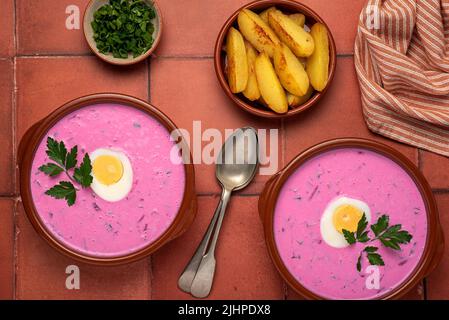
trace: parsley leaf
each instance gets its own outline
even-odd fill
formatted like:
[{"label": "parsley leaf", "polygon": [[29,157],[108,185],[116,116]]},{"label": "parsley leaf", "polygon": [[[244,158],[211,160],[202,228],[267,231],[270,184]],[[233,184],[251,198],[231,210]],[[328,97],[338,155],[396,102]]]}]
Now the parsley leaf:
[{"label": "parsley leaf", "polygon": [[382,257],[377,253],[378,249],[377,247],[373,246],[366,246],[360,253],[358,257],[356,267],[359,273],[361,270],[361,260],[363,256],[363,253],[367,253],[367,257],[370,264],[373,265],[384,265],[384,263]]},{"label": "parsley leaf", "polygon": [[362,271],[361,270],[361,263],[362,255],[363,251],[359,254],[359,258],[358,256],[356,267],[358,272]]},{"label": "parsley leaf", "polygon": [[354,233],[349,231],[345,229],[342,230],[342,231],[346,241],[351,245],[351,244],[355,244],[356,243],[356,239]]},{"label": "parsley leaf", "polygon": [[378,237],[384,246],[391,248],[395,250],[400,250],[400,244],[410,243],[412,236],[409,232],[405,230],[401,230],[402,226],[402,225],[398,224],[390,227],[381,234]]},{"label": "parsley leaf", "polygon": [[[368,231],[366,231],[368,224],[365,213],[359,221],[356,232],[351,232],[347,230],[342,230],[344,236],[349,245],[353,245],[357,242],[364,243],[371,241],[379,240],[383,246],[396,250],[402,249],[399,245],[409,243],[413,237],[408,231],[402,229],[402,224],[397,224],[389,227],[389,215],[383,215],[379,217],[376,223],[371,225],[370,228],[375,236],[374,240],[369,238]],[[369,263],[372,265],[384,266],[384,262],[382,256],[377,252],[379,247],[371,246],[366,246],[360,253],[357,260],[356,267],[359,272],[361,271],[362,258],[365,252]]]},{"label": "parsley leaf", "polygon": [[370,253],[377,252],[378,250],[378,248],[374,246],[367,246],[363,251]]},{"label": "parsley leaf", "polygon": [[61,181],[60,183],[54,186],[45,192],[45,194],[55,198],[58,199],[65,199],[67,202],[68,206],[72,206],[74,203],[76,199],[76,190],[72,183],[67,181]]},{"label": "parsley leaf", "polygon": [[77,146],[73,146],[71,150],[67,155],[66,159],[65,166],[67,170],[71,169],[75,167],[77,163],[77,150],[78,152]]},{"label": "parsley leaf", "polygon": [[65,166],[66,158],[67,154],[67,150],[63,141],[62,141],[58,143],[57,141],[50,137],[48,137],[47,140],[47,150],[46,152],[50,159],[51,159],[59,164],[63,166]]},{"label": "parsley leaf", "polygon": [[56,164],[52,163],[48,163],[44,165],[43,165],[38,168],[39,171],[43,172],[51,177],[59,175],[60,173],[64,171],[65,170]]},{"label": "parsley leaf", "polygon": [[[76,167],[77,163],[78,147],[74,145],[68,153],[63,141],[58,141],[48,136],[47,141],[47,148],[46,153],[55,163],[50,162],[39,167],[38,169],[53,178],[63,172],[64,172],[71,181],[61,181],[44,193],[57,199],[66,199],[69,206],[73,205],[76,199],[76,191],[80,190],[74,186],[72,182],[77,182],[84,188],[89,187],[93,180],[91,173],[92,169],[91,162],[89,155],[85,153],[82,164],[78,168]],[[70,174],[73,168],[73,176]]]},{"label": "parsley leaf", "polygon": [[373,265],[384,266],[385,264],[380,254],[376,253],[368,252],[367,254],[367,258],[370,264]]},{"label": "parsley leaf", "polygon": [[90,158],[87,153],[86,153],[83,159],[83,161],[79,168],[75,168],[74,173],[74,179],[84,187],[89,187],[93,180],[92,174],[91,176],[92,167]]},{"label": "parsley leaf", "polygon": [[362,216],[358,223],[357,230],[357,237],[358,239],[361,238],[364,233],[366,228],[368,224],[368,223],[365,212]]},{"label": "parsley leaf", "polygon": [[345,239],[350,245],[353,244],[357,242],[365,243],[369,241],[370,240],[368,236],[368,231],[365,231],[368,224],[367,219],[365,213],[363,213],[363,214],[360,220],[359,220],[356,232],[351,232],[345,229],[342,230],[343,236],[344,234]]},{"label": "parsley leaf", "polygon": [[357,237],[357,241],[363,243],[364,243],[368,242],[370,239],[368,235],[368,231],[364,231],[361,235]]},{"label": "parsley leaf", "polygon": [[386,215],[381,215],[383,216],[379,217],[376,223],[371,225],[371,229],[376,237],[381,233],[386,230],[389,224],[389,217]]}]

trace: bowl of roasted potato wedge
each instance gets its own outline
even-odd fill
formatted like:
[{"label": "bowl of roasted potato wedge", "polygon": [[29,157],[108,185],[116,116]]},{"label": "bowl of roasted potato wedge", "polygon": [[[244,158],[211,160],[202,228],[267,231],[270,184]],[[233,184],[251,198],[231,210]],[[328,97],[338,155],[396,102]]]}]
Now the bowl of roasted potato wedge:
[{"label": "bowl of roasted potato wedge", "polygon": [[214,59],[215,70],[219,81],[226,94],[240,107],[253,114],[268,118],[281,118],[296,115],[315,105],[326,92],[333,78],[336,65],[336,46],[332,35],[327,25],[321,17],[311,9],[303,4],[288,0],[258,0],[243,6],[228,18],[220,32],[215,46]]}]

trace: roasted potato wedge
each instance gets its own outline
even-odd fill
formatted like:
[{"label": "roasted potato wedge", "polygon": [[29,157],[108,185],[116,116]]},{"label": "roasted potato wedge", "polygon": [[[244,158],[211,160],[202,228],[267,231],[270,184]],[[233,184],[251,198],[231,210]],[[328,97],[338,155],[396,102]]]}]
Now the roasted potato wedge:
[{"label": "roasted potato wedge", "polygon": [[246,88],[243,92],[243,95],[250,100],[254,101],[260,98],[260,92],[258,86],[254,67],[254,63],[257,57],[257,53],[254,47],[247,41],[245,41],[246,53],[247,58],[248,62],[248,80]]},{"label": "roasted potato wedge", "polygon": [[278,36],[292,51],[297,57],[309,57],[314,51],[314,41],[311,35],[307,32],[301,27],[297,25],[294,21],[280,11],[278,10],[270,10],[268,13],[269,24],[273,29]]},{"label": "roasted potato wedge", "polygon": [[312,86],[309,86],[309,87],[306,94],[302,96],[297,96],[290,93],[287,93],[287,99],[289,107],[293,108],[294,107],[301,105],[308,101],[310,99],[314,92],[314,90]]},{"label": "roasted potato wedge", "polygon": [[[290,14],[288,17],[293,21],[299,26],[302,28],[304,28],[305,22],[306,19],[304,14],[300,13],[296,13],[294,14]],[[268,16],[268,11],[267,14]]]},{"label": "roasted potato wedge", "polygon": [[271,10],[276,10],[276,8],[274,7],[270,7],[259,14],[260,18],[268,25],[269,24],[268,19],[268,12]]},{"label": "roasted potato wedge", "polygon": [[289,92],[294,95],[301,96],[305,95],[309,87],[309,79],[303,65],[287,46],[284,43],[276,47],[273,59],[274,63],[275,70],[278,76],[283,87]]},{"label": "roasted potato wedge", "polygon": [[248,80],[248,62],[247,58],[246,49],[243,37],[239,31],[232,27],[228,31],[226,44],[227,62],[227,72],[228,82],[232,93],[238,93],[243,91],[246,89]]},{"label": "roasted potato wedge", "polygon": [[279,39],[272,29],[255,13],[247,9],[243,9],[238,16],[238,25],[241,32],[245,38],[247,40],[260,52],[265,52],[271,58],[274,54],[274,50],[276,45],[280,43]]},{"label": "roasted potato wedge", "polygon": [[255,59],[255,70],[260,93],[267,106],[277,113],[283,113],[287,112],[288,108],[288,104],[285,92],[277,76],[273,66],[268,55],[264,51]]},{"label": "roasted potato wedge", "polygon": [[315,44],[315,49],[312,55],[308,59],[306,65],[306,71],[309,77],[310,82],[314,89],[318,91],[322,91],[326,86],[328,81],[329,73],[329,45],[327,29],[322,23],[317,23],[312,26],[310,33],[314,40]]}]

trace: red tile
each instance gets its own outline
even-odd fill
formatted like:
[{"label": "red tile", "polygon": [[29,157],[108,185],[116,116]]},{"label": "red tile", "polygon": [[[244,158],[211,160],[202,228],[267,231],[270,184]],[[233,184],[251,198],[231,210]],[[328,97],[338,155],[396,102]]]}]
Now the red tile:
[{"label": "red tile", "polygon": [[13,111],[13,90],[14,86],[13,79],[13,62],[9,59],[0,59],[0,144],[2,147],[2,151],[0,155],[0,178],[0,194],[12,194],[14,190],[13,181],[14,164],[13,163],[12,124],[13,119],[12,115]]},{"label": "red tile", "polygon": [[118,67],[109,65],[94,57],[54,57],[48,58],[41,57],[37,58],[18,58],[17,63],[18,101],[17,108],[18,130],[18,140],[27,128],[66,102],[84,95],[103,92],[114,92],[132,95],[145,100],[147,99],[148,86],[147,75],[147,67],[145,63],[129,67]]},{"label": "red tile", "polygon": [[359,137],[373,139],[391,146],[400,151],[417,164],[417,150],[411,147],[391,140],[370,132],[365,123],[362,112],[359,89],[353,63],[353,58],[348,57],[338,58],[336,73],[333,82],[326,95],[320,102],[320,103],[299,117],[286,121],[286,161],[289,161],[306,148],[325,140],[342,137]]},{"label": "red tile", "polygon": [[[37,1],[17,0],[16,5],[18,32],[17,38],[19,54],[31,54],[68,53],[72,54],[89,53],[91,52],[84,38],[82,27],[82,21],[84,9],[89,0],[43,0]],[[79,29],[68,30],[66,26],[66,21],[70,14],[66,13],[66,9],[70,6],[76,6],[79,10]]]},{"label": "red tile", "polygon": [[14,20],[14,0],[2,0],[2,7],[0,11],[0,44],[1,42],[0,51],[0,56],[5,57],[9,57],[13,56],[15,51],[14,36],[15,29]]},{"label": "red tile", "polygon": [[365,0],[341,0],[337,1],[321,0],[302,0],[301,3],[305,4],[315,11],[328,25],[336,43],[337,49],[337,53],[344,54],[353,53],[354,43],[360,14],[363,7],[367,1]]},{"label": "red tile", "polygon": [[14,215],[13,208],[14,204],[13,200],[5,199],[0,199],[0,232],[1,236],[0,247],[0,300],[13,299],[14,295]]},{"label": "red tile", "polygon": [[406,295],[401,298],[401,300],[424,300],[424,287],[422,282],[420,282],[416,287],[410,290]]},{"label": "red tile", "polygon": [[449,285],[449,275],[447,271],[449,267],[449,251],[447,248],[449,241],[449,192],[444,194],[437,194],[436,198],[438,205],[440,221],[442,225],[445,237],[445,241],[446,247],[444,251],[443,257],[439,265],[430,275],[427,279],[427,298],[432,300],[433,299],[449,299],[449,293],[448,289]]},{"label": "red tile", "polygon": [[[193,132],[194,121],[201,121],[201,134],[206,129],[218,129],[224,137],[225,129],[236,129],[240,127],[249,125],[259,129],[280,128],[280,121],[270,121],[256,117],[236,107],[233,103],[224,93],[219,85],[214,72],[212,59],[174,59],[158,58],[151,63],[151,102],[169,116],[179,127],[187,130],[191,138],[191,149],[194,150],[193,137],[197,135]],[[221,192],[215,177],[215,165],[203,163],[196,166],[196,186],[198,192],[208,194]],[[251,185],[241,192],[249,194],[260,192],[269,176],[258,175]],[[278,165],[274,167],[272,173],[277,172],[276,167],[281,169],[281,145],[276,149],[272,149],[278,151]],[[202,142],[203,147],[211,142],[207,141]],[[223,142],[218,141],[218,150]],[[275,152],[272,159],[276,159]],[[278,135],[280,143],[280,133]],[[202,139],[198,136],[197,140]],[[212,159],[216,158],[215,154]]]},{"label": "red tile", "polygon": [[421,151],[421,168],[424,175],[432,188],[443,189],[449,188],[449,158],[426,151]]},{"label": "red tile", "polygon": [[286,299],[289,300],[305,300],[305,298],[301,296],[301,295],[297,293],[286,284]]},{"label": "red tile", "polygon": [[163,18],[163,35],[159,46],[156,52],[156,55],[200,56],[213,54],[214,47],[219,31],[226,20],[233,12],[249,1],[241,0],[215,1],[189,0],[191,1],[175,0],[164,0],[157,2],[161,9]]},{"label": "red tile", "polygon": [[[221,28],[229,16],[248,1],[243,0],[219,1],[209,1],[193,0],[189,1],[175,0],[157,1],[161,8],[164,21],[163,37],[156,54],[160,55],[195,56],[212,55],[216,39]],[[344,0],[331,2],[324,0],[306,0],[301,2],[309,6],[314,10],[328,23],[336,41],[337,48],[339,53],[352,53],[358,19],[365,0]]]},{"label": "red tile", "polygon": [[[232,198],[223,224],[216,253],[217,265],[214,284],[209,299],[283,299],[283,283],[269,257],[265,244],[262,227],[257,210],[257,197],[245,197],[240,196]],[[219,199],[213,196],[199,197],[199,210],[195,221],[191,228],[183,235],[153,255],[153,299],[188,299],[193,297],[177,289],[177,280],[199,243],[209,223]]]},{"label": "red tile", "polygon": [[[128,265],[108,267],[93,266],[77,262],[62,255],[50,246],[36,233],[25,215],[22,205],[19,202],[17,216],[17,256],[16,295],[17,299],[149,299],[151,287],[149,260],[145,259]],[[65,283],[68,276],[65,272],[68,265],[75,265],[79,267],[80,273],[80,290],[70,290],[66,288]]]}]

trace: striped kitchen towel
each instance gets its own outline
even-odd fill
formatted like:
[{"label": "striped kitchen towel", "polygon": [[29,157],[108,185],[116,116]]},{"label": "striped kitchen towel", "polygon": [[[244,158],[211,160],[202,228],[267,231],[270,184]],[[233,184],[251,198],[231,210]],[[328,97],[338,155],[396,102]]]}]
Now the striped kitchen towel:
[{"label": "striped kitchen towel", "polygon": [[355,44],[355,64],[360,86],[364,118],[370,130],[395,140],[440,154],[449,156],[449,0],[369,0],[360,16]]}]

